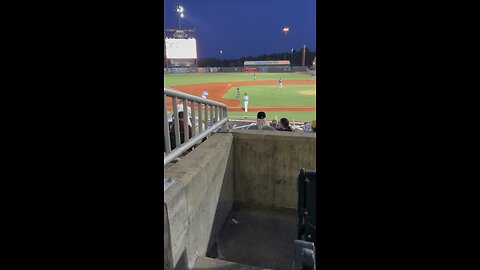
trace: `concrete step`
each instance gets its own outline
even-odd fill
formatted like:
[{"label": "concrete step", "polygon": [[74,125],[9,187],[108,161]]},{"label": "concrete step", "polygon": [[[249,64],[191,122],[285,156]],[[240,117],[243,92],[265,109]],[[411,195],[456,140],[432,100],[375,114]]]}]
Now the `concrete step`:
[{"label": "concrete step", "polygon": [[263,268],[252,266],[235,263],[206,257],[198,257],[194,266],[193,270],[219,269],[228,270],[270,270],[272,269]]}]

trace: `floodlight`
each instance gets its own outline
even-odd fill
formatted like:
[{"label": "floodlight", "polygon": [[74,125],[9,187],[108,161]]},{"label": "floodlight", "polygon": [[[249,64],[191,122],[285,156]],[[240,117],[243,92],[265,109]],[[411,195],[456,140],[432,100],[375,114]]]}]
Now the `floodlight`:
[{"label": "floodlight", "polygon": [[179,12],[183,12],[184,10],[185,9],[181,6],[179,6]]},{"label": "floodlight", "polygon": [[181,12],[180,17],[183,18],[184,16],[183,12],[182,14]]}]

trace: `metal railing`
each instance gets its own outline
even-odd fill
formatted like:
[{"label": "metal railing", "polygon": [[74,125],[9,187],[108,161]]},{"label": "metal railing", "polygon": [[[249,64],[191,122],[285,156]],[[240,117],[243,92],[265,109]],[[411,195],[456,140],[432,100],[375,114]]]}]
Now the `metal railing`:
[{"label": "metal railing", "polygon": [[[171,162],[176,158],[193,147],[203,139],[220,128],[223,130],[227,130],[227,119],[228,113],[227,106],[222,103],[195,96],[164,87],[164,144],[165,148],[164,153],[164,166]],[[183,119],[187,119],[183,123],[183,143],[182,141],[179,123],[179,105],[183,115]],[[173,112],[173,123],[169,122],[168,116],[167,99],[171,98],[171,108]],[[192,137],[189,136],[189,121],[191,123]],[[175,148],[172,149],[171,135],[173,137]],[[170,131],[172,124],[174,128]]]}]

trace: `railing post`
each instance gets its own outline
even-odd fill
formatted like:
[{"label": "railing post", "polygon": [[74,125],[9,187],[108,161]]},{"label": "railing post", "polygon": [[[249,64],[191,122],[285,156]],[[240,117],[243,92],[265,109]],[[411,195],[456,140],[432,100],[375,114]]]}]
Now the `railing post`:
[{"label": "railing post", "polygon": [[164,145],[166,153],[168,154],[171,152],[171,148],[170,135],[168,117],[167,107],[167,103],[166,101],[167,97],[164,93]]},{"label": "railing post", "polygon": [[177,149],[180,145],[180,138],[179,125],[178,112],[177,103],[177,99],[176,97],[172,97],[173,110],[174,124],[175,130],[174,128],[175,137],[176,147]]},{"label": "railing post", "polygon": [[[224,118],[228,118],[227,117],[226,111],[224,107],[222,107],[220,108],[221,116],[221,120],[226,119]],[[226,122],[225,124],[222,125],[222,129],[223,131],[227,131],[228,127]]]},{"label": "railing post", "polygon": [[214,108],[213,105],[210,105],[210,126],[213,126],[214,122],[213,121],[214,113],[213,115],[214,111],[213,113]]},{"label": "railing post", "polygon": [[205,114],[205,131],[208,130],[208,104],[206,103],[204,104],[205,108],[204,106]]},{"label": "railing post", "polygon": [[199,126],[199,133],[202,133],[203,130],[202,125],[203,121],[202,116],[202,109],[203,111],[202,103],[198,103],[198,110]]},{"label": "railing post", "polygon": [[184,142],[187,143],[189,139],[189,117],[190,119],[188,112],[187,99],[183,99],[183,112],[184,118],[183,116],[184,128]]},{"label": "railing post", "polygon": [[196,117],[195,108],[195,101],[191,101],[192,114],[191,119],[192,117],[192,137],[193,139],[196,135],[196,122],[195,115]]}]

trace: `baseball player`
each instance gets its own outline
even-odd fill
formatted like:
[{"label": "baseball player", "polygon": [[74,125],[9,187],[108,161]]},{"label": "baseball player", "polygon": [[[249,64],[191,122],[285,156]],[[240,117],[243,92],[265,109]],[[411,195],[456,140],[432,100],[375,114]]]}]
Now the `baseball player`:
[{"label": "baseball player", "polygon": [[207,99],[208,95],[208,91],[205,89],[202,93],[202,98],[203,98]]},{"label": "baseball player", "polygon": [[282,89],[282,79],[280,78],[278,82],[279,84],[279,89]]},{"label": "baseball player", "polygon": [[248,110],[248,104],[249,96],[248,98],[247,93],[245,93],[245,95],[243,99],[244,103],[244,108],[246,113]]},{"label": "baseball player", "polygon": [[239,86],[237,86],[237,90],[236,99],[240,99],[240,90]]},{"label": "baseball player", "polygon": [[256,79],[256,74],[254,72],[253,78],[254,76],[254,82]]}]

